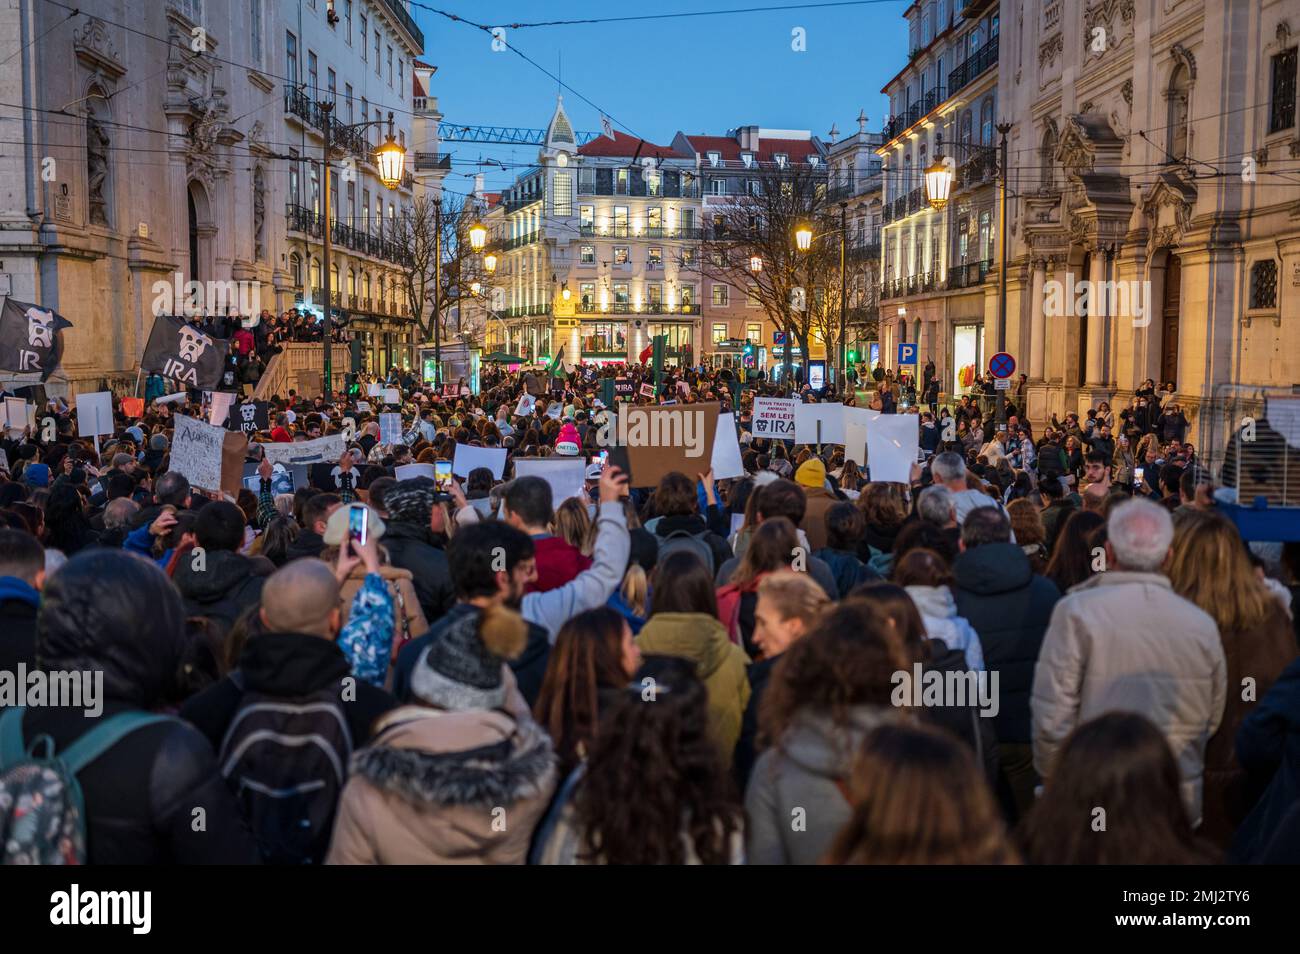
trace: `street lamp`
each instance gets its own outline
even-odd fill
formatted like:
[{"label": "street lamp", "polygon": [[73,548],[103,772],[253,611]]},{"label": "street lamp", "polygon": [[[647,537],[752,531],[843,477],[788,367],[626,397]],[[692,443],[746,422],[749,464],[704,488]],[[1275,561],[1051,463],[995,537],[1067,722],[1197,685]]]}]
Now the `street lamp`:
[{"label": "street lamp", "polygon": [[381,181],[389,190],[395,190],[401,182],[403,174],[405,150],[395,139],[392,133],[392,115],[390,112],[389,119],[390,130],[384,143],[375,150],[375,159]]},{"label": "street lamp", "polygon": [[760,256],[755,255],[751,257],[749,265],[751,273],[757,275],[761,273],[763,268],[763,262]]},{"label": "street lamp", "polygon": [[481,289],[481,284],[477,281],[473,281],[470,286],[472,295],[477,297],[480,293]]},{"label": "street lamp", "polygon": [[[839,204],[841,214],[839,231],[840,243],[840,275],[841,279],[838,352],[835,356],[835,368],[838,388],[846,388],[847,381],[846,346],[847,326],[846,309],[847,291],[846,268],[847,202],[842,200]],[[814,237],[811,226],[801,222],[795,229],[795,239],[798,250],[805,253],[810,251]],[[834,230],[823,234],[834,234]]]},{"label": "street lamp", "polygon": [[481,222],[477,221],[471,225],[468,232],[471,246],[474,252],[481,251],[484,247],[486,243],[487,229]]},{"label": "street lamp", "polygon": [[567,280],[562,288],[561,293],[562,299],[567,302],[571,299],[572,292],[567,285]]},{"label": "street lamp", "polygon": [[940,154],[936,154],[935,162],[924,170],[925,192],[928,204],[936,210],[942,210],[947,204],[954,177],[950,161]]},{"label": "street lamp", "polygon": [[795,230],[795,235],[796,245],[799,251],[807,252],[810,250],[813,237],[813,233],[811,228],[808,224],[800,223]]},{"label": "street lamp", "polygon": [[497,255],[489,253],[484,256],[483,261],[484,270],[488,274],[492,274],[495,272],[497,265]]}]

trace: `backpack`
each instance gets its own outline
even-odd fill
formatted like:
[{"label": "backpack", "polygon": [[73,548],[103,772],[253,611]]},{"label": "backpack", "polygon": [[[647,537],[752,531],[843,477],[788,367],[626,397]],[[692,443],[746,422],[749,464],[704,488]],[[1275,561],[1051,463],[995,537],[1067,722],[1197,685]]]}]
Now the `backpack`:
[{"label": "backpack", "polygon": [[87,860],[86,815],[78,774],[132,731],[155,722],[170,721],[168,717],[142,712],[127,712],[103,720],[60,753],[55,754],[53,740],[47,735],[39,735],[25,746],[22,733],[23,707],[10,707],[0,717],[0,864],[85,864]]},{"label": "backpack", "polygon": [[[267,864],[319,864],[328,849],[334,815],[346,778],[353,746],[350,729],[340,704],[338,685],[293,699],[246,691],[218,751],[218,767],[232,790]],[[236,671],[231,679],[242,690],[242,675]]]},{"label": "backpack", "polygon": [[716,574],[716,569],[713,552],[706,538],[708,531],[693,533],[683,529],[674,531],[662,537],[659,543],[658,559],[661,561],[673,552],[684,551],[689,552],[697,556],[708,570],[711,576]]}]

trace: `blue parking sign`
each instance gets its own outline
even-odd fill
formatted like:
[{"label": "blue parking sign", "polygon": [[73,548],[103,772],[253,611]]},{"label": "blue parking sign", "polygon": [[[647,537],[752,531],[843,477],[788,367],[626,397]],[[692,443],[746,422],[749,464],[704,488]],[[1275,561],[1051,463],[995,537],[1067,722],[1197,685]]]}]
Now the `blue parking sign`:
[{"label": "blue parking sign", "polygon": [[900,342],[898,345],[898,356],[897,363],[900,365],[915,365],[917,362],[917,344],[913,342]]}]

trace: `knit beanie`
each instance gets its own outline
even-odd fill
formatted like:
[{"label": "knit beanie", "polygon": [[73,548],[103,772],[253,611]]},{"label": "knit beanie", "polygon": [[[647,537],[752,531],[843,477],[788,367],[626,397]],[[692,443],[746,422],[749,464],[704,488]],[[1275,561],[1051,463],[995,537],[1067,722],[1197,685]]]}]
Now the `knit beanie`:
[{"label": "knit beanie", "polygon": [[409,523],[425,527],[429,525],[437,491],[436,482],[427,477],[417,477],[400,481],[393,485],[384,496],[384,508],[387,512],[390,522]]},{"label": "knit beanie", "polygon": [[566,423],[560,428],[555,447],[557,454],[563,456],[577,456],[579,452],[580,440],[576,427],[573,423]]},{"label": "knit beanie", "polygon": [[438,638],[420,656],[411,677],[411,694],[424,703],[450,711],[489,710],[504,708],[507,692],[502,672],[504,664],[522,653],[527,641],[527,626],[519,614],[503,607],[489,607],[477,612],[467,612],[454,618]]},{"label": "knit beanie", "polygon": [[811,458],[799,467],[795,475],[795,482],[806,488],[819,488],[824,487],[826,478],[826,469],[824,464],[820,459]]}]

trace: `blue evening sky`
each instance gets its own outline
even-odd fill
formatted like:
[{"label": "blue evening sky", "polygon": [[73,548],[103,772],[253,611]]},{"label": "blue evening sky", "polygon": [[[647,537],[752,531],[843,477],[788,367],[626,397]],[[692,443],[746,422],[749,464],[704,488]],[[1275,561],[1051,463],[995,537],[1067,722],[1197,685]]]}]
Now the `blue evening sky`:
[{"label": "blue evening sky", "polygon": [[[675,132],[718,134],[740,125],[809,130],[824,139],[833,122],[843,134],[857,131],[856,116],[865,108],[870,132],[881,129],[887,106],[880,87],[903,67],[907,59],[906,0],[887,0],[863,5],[509,30],[506,39],[551,74],[563,71],[565,107],[576,129],[599,131],[599,106],[621,131],[666,144]],[[545,127],[554,107],[557,82],[510,50],[494,52],[489,34],[422,9],[412,8],[427,41],[424,60],[439,67],[431,87],[447,122],[487,126]],[[484,24],[686,12],[772,6],[781,0],[668,0],[651,4],[586,0],[485,2],[425,0],[431,5]],[[536,157],[536,147],[449,143],[442,148],[454,154],[453,174],[446,182],[447,189],[467,193],[476,170],[485,172],[487,189],[496,191]],[[794,28],[804,29],[806,52],[792,50]],[[505,162],[511,170],[475,165],[486,158]]]}]

